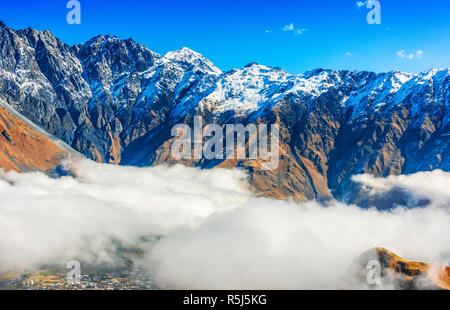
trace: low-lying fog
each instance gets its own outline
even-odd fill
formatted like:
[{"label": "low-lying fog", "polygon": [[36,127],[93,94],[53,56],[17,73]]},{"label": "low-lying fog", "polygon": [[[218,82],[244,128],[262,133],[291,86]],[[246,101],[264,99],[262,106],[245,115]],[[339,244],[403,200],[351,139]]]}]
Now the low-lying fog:
[{"label": "low-lying fog", "polygon": [[176,288],[205,289],[338,289],[357,255],[375,246],[382,246],[405,258],[449,265],[450,243],[450,173],[436,170],[407,176],[393,176],[383,179],[365,175],[355,176],[354,181],[362,184],[371,193],[379,195],[395,187],[410,192],[412,196],[429,201],[427,207],[407,209],[400,206],[390,211],[364,210],[355,206],[336,202],[325,207],[315,202],[301,204],[254,197],[247,184],[245,172],[235,170],[200,170],[183,166],[138,168],[101,164],[86,160],[70,164],[76,172],[77,178],[68,176],[54,179],[42,173],[0,173],[0,272],[13,269],[19,270],[53,262],[57,263],[78,259],[95,263],[114,263],[116,258],[111,255],[112,239],[131,245],[137,244],[142,236],[162,236],[151,248],[143,247],[144,256],[136,259],[136,264],[153,271],[159,284]]}]

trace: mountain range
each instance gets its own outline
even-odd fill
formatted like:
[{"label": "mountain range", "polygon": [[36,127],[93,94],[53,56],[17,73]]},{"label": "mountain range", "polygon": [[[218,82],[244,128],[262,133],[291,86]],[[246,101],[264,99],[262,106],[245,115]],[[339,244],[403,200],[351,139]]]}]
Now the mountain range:
[{"label": "mountain range", "polygon": [[[450,172],[450,68],[430,70],[416,74],[393,71],[385,73],[358,71],[316,69],[295,76],[280,69],[251,63],[243,68],[223,72],[201,54],[186,48],[161,55],[130,39],[123,40],[107,35],[96,36],[83,44],[68,46],[48,31],[38,31],[34,29],[13,30],[0,22],[0,147],[2,151],[0,162],[2,168],[20,170],[47,170],[73,149],[95,161],[122,165],[145,166],[177,163],[170,151],[175,138],[171,134],[172,127],[179,123],[192,124],[194,116],[201,115],[206,123],[229,124],[267,123],[280,125],[280,164],[276,170],[262,170],[258,160],[183,160],[184,164],[205,169],[216,167],[246,169],[253,188],[261,195],[282,199],[292,198],[298,201],[339,199],[347,202],[370,203],[363,191],[351,178],[355,174],[367,173],[377,176],[405,174],[438,169]],[[33,160],[37,153],[29,152],[18,144],[28,134],[26,145],[44,154],[45,164]]]}]

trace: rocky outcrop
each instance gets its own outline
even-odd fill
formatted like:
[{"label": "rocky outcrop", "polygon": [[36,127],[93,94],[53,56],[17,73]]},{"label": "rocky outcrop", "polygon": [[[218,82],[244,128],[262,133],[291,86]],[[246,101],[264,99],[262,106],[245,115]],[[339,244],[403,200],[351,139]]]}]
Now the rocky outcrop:
[{"label": "rocky outcrop", "polygon": [[[450,267],[439,265],[420,262],[408,261],[398,256],[385,248],[377,247],[362,254],[358,260],[358,264],[361,268],[359,272],[361,276],[361,281],[365,281],[369,278],[369,285],[373,288],[382,288],[405,289],[433,289],[450,290]],[[376,267],[374,262],[378,263],[380,268]],[[368,275],[368,271],[374,273]]]}]

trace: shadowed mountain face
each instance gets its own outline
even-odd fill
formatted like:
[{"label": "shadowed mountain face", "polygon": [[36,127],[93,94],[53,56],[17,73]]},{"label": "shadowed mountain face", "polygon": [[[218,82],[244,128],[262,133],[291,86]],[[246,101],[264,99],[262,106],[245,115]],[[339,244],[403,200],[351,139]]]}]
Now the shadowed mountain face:
[{"label": "shadowed mountain face", "polygon": [[351,180],[352,175],[362,173],[384,176],[437,169],[450,170],[449,146],[450,130],[450,69],[432,70],[417,75],[395,71],[379,74],[371,72],[316,70],[300,75],[291,75],[279,69],[253,64],[223,73],[203,56],[187,48],[164,55],[157,54],[130,39],[122,40],[108,36],[98,36],[81,45],[69,46],[57,39],[48,31],[41,32],[31,29],[14,31],[2,25],[0,35],[0,98],[26,117],[88,157],[100,162],[144,166],[176,162],[169,153],[174,139],[170,133],[173,125],[179,123],[192,124],[194,115],[201,115],[206,123],[264,123],[280,125],[280,163],[277,169],[269,171],[261,170],[258,160],[192,160],[184,163],[204,168],[221,167],[240,167],[249,171],[251,184],[263,195],[285,199],[291,196],[299,201],[312,199],[325,200],[336,198],[352,201],[362,200],[359,189]]}]

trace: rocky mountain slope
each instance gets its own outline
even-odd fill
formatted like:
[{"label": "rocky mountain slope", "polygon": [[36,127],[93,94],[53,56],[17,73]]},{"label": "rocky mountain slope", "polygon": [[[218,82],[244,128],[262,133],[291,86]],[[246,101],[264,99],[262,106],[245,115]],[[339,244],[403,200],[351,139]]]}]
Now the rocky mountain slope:
[{"label": "rocky mountain slope", "polygon": [[36,170],[45,171],[49,171],[55,168],[68,154],[60,147],[49,139],[32,128],[25,122],[16,117],[4,107],[0,106],[0,168],[7,172],[11,170],[20,171],[31,171]]},{"label": "rocky mountain slope", "polygon": [[260,169],[258,160],[190,160],[183,163],[204,168],[219,167],[240,167],[249,171],[251,182],[262,195],[286,199],[292,197],[299,201],[312,199],[325,200],[336,198],[352,201],[361,200],[357,186],[351,182],[351,175],[365,172],[380,176],[437,169],[450,170],[449,146],[450,128],[450,69],[434,69],[418,74],[412,74],[395,71],[377,74],[372,72],[316,70],[299,75],[291,75],[278,68],[272,68],[253,63],[241,69],[222,72],[203,56],[187,48],[161,55],[130,39],[124,40],[109,36],[98,36],[80,45],[68,46],[48,32],[31,29],[13,30],[0,23],[0,97],[16,110],[87,157],[102,162],[141,166],[176,162],[169,153],[174,139],[170,132],[173,125],[179,123],[192,124],[194,115],[202,115],[206,123],[216,122],[221,125],[229,123],[279,123],[281,130],[279,169],[267,171]]},{"label": "rocky mountain slope", "polygon": [[[405,289],[427,289],[450,290],[450,267],[433,264],[405,260],[392,252],[384,248],[378,247],[365,252],[358,258],[358,265],[360,268],[357,272],[362,275],[361,280],[363,284],[368,277],[374,280],[371,276],[367,274],[368,270],[372,270],[379,273],[380,280],[379,285],[383,285],[384,288]],[[380,270],[368,269],[367,266],[374,261],[379,262]],[[376,282],[371,285],[376,288]]]}]

